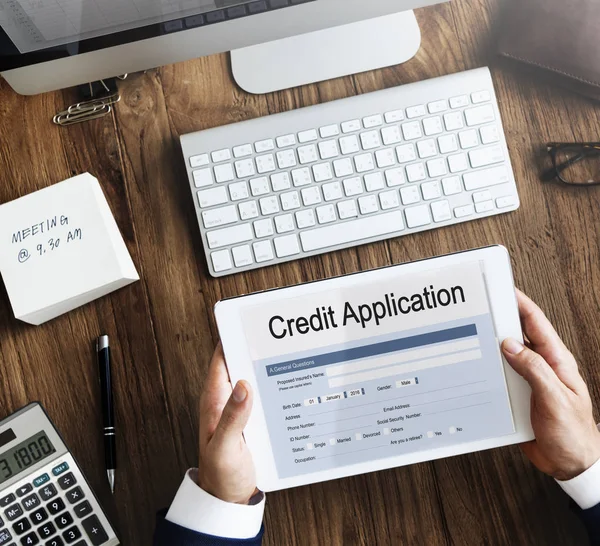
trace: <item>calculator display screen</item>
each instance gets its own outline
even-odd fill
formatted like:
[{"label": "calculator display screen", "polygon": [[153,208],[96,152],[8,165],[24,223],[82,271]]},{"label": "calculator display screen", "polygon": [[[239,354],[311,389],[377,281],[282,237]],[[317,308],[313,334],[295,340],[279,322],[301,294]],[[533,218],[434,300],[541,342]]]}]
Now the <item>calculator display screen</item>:
[{"label": "calculator display screen", "polygon": [[45,432],[41,431],[9,450],[0,454],[0,484],[27,470],[27,469],[56,452],[56,450]]}]

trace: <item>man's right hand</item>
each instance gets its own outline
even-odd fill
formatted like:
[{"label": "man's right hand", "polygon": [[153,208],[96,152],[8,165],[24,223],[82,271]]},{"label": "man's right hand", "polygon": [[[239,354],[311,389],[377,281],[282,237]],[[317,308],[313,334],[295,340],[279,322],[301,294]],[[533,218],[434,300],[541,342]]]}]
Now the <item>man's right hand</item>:
[{"label": "man's right hand", "polygon": [[527,347],[516,340],[509,338],[502,343],[502,350],[507,361],[532,387],[531,418],[536,440],[521,445],[524,453],[539,470],[561,481],[569,480],[583,473],[600,459],[600,434],[594,420],[592,405],[588,389],[579,372],[577,363],[539,307],[521,292],[517,292],[520,314],[525,336],[528,341]]}]

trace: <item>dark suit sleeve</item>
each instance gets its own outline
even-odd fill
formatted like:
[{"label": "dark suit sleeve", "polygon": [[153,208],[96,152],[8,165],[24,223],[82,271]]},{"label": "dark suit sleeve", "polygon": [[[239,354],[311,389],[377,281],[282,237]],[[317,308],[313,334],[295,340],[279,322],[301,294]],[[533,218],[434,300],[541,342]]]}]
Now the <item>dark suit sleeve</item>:
[{"label": "dark suit sleeve", "polygon": [[[260,546],[262,543],[262,538],[264,531],[264,526],[256,537],[249,539],[231,539],[213,536],[195,532],[167,521],[165,518],[167,510],[157,513],[157,521],[154,539],[154,546]],[[236,523],[232,522],[233,526]]]},{"label": "dark suit sleeve", "polygon": [[576,506],[575,511],[586,527],[590,538],[590,542],[591,546],[600,546],[600,504],[588,510],[582,510],[577,507]]}]

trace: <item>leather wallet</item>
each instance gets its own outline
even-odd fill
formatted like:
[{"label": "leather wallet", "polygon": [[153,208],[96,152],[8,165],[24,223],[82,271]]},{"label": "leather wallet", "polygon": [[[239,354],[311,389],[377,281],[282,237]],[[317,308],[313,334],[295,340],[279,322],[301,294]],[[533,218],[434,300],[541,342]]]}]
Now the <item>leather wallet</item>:
[{"label": "leather wallet", "polygon": [[600,12],[598,0],[508,0],[507,11],[500,33],[499,51],[502,56],[518,61],[532,69],[538,69],[553,77],[558,82],[578,92],[600,100]]}]

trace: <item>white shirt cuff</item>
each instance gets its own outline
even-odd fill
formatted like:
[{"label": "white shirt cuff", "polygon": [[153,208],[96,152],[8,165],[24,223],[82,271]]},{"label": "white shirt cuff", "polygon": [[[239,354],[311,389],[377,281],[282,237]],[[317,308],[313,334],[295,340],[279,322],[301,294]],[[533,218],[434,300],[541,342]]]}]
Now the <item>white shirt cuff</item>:
[{"label": "white shirt cuff", "polygon": [[224,538],[239,539],[248,539],[256,537],[261,529],[265,505],[265,496],[263,495],[261,501],[254,505],[242,505],[225,502],[209,494],[199,487],[196,480],[197,470],[193,469],[187,472],[185,477],[166,516],[166,520],[196,532]]}]

